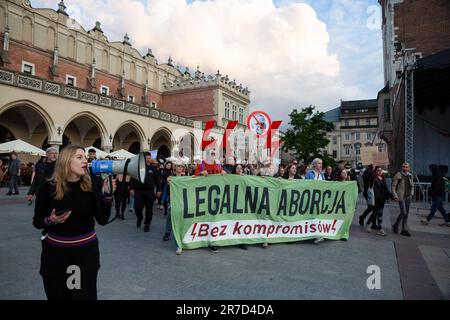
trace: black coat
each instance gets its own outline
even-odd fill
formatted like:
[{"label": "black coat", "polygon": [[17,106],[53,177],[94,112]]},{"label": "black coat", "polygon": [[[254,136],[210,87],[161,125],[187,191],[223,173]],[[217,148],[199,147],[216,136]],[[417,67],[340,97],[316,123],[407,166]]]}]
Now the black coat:
[{"label": "black coat", "polygon": [[373,178],[373,179],[370,185],[373,186],[375,197],[375,207],[378,208],[383,207],[387,199],[393,199],[393,196],[387,185],[385,178],[381,180],[377,178]]}]

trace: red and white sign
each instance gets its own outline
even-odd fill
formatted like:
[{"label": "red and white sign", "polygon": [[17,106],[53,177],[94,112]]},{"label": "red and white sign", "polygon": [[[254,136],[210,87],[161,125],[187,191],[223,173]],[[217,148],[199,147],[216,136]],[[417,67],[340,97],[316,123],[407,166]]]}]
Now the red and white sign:
[{"label": "red and white sign", "polygon": [[248,117],[247,121],[247,125],[249,129],[252,132],[258,137],[262,137],[266,135],[271,127],[271,120],[267,113],[266,113],[262,111],[256,111],[252,113]]}]

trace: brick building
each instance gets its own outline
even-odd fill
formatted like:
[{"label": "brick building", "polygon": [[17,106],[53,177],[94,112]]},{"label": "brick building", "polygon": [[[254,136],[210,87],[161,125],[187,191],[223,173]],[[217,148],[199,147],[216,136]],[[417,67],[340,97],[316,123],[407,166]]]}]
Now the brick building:
[{"label": "brick building", "polygon": [[169,56],[167,63],[158,63],[150,49],[144,56],[133,47],[126,33],[122,41],[109,41],[98,21],[91,30],[86,30],[76,21],[69,17],[64,2],[60,1],[57,10],[42,8],[32,8],[28,0],[1,0],[0,5],[0,102],[0,142],[18,137],[41,148],[47,145],[64,145],[69,142],[87,145],[92,144],[107,150],[124,148],[135,151],[164,147],[165,156],[175,143],[181,143],[172,133],[177,128],[184,128],[192,134],[194,120],[216,120],[217,126],[214,132],[221,133],[229,120],[237,120],[242,128],[249,113],[250,91],[218,71],[215,75],[205,75],[199,68],[191,75],[187,66],[182,71],[173,65],[173,60]]},{"label": "brick building", "polygon": [[380,127],[380,136],[388,143],[388,152],[392,171],[399,170],[403,161],[409,161],[418,175],[430,175],[428,167],[432,163],[450,166],[450,133],[449,129],[450,115],[450,0],[379,0],[382,10],[383,53],[385,86],[378,94],[378,104]]}]

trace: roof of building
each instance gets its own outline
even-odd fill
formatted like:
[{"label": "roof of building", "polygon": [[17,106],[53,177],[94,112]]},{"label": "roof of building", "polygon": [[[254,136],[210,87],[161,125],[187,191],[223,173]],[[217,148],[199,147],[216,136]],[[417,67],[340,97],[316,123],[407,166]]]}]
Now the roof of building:
[{"label": "roof of building", "polygon": [[341,108],[344,109],[353,109],[372,108],[377,108],[378,104],[378,103],[377,99],[372,99],[368,100],[364,100],[346,101],[341,101]]},{"label": "roof of building", "polygon": [[327,122],[332,122],[339,121],[340,113],[340,107],[338,107],[333,109],[332,109],[326,112],[325,113],[324,120],[329,121]]}]

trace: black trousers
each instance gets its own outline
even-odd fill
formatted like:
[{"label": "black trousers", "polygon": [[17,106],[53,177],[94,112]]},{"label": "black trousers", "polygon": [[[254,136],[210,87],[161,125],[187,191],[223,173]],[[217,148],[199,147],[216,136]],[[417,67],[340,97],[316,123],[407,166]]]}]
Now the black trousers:
[{"label": "black trousers", "polygon": [[135,213],[137,217],[138,221],[142,221],[143,217],[143,210],[145,206],[145,215],[144,226],[150,226],[153,214],[153,206],[155,198],[155,194],[151,190],[145,191],[147,190],[135,190]]},{"label": "black trousers", "polygon": [[119,182],[114,194],[115,207],[116,211],[116,215],[120,214],[124,214],[127,203],[128,191],[128,183],[126,182]]},{"label": "black trousers", "polygon": [[[40,273],[43,279],[44,288],[48,300],[97,300],[97,275],[100,267],[98,241],[93,242],[80,247],[68,248],[60,248],[48,243],[44,240],[42,245],[41,264]],[[74,271],[74,267],[78,267],[77,271]]]},{"label": "black trousers", "polygon": [[371,228],[374,230],[378,230],[382,229],[382,220],[383,216],[384,204],[379,204],[374,207],[373,212],[369,220],[372,224]]}]

